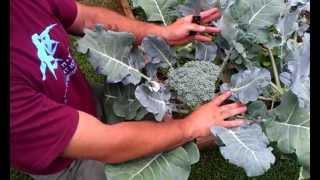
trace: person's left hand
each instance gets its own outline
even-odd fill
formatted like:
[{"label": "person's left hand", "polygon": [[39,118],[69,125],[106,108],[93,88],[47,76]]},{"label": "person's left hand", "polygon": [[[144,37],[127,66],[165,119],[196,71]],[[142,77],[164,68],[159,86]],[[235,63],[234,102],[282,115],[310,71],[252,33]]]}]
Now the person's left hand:
[{"label": "person's left hand", "polygon": [[[203,25],[199,25],[194,23],[192,23],[192,15],[188,15],[190,16],[183,17],[179,19],[175,22],[172,24],[165,27],[164,28],[164,37],[170,45],[177,45],[184,44],[193,40],[196,40],[204,42],[208,42],[212,40],[211,38],[206,36],[200,33],[216,33],[220,32],[220,29],[216,27],[212,27]],[[207,10],[200,13],[201,19],[201,24],[206,24],[212,21],[218,19],[221,15],[218,9],[217,8],[213,8],[208,10]],[[190,37],[190,31],[192,31],[199,32],[195,35]]]}]

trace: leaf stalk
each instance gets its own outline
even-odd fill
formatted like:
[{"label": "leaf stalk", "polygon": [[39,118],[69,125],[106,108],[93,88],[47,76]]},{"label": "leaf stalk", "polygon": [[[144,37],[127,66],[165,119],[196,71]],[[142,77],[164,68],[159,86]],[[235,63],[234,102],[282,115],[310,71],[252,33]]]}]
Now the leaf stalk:
[{"label": "leaf stalk", "polygon": [[279,94],[283,94],[283,89],[282,89],[278,73],[278,71],[275,61],[272,51],[270,48],[266,48],[268,49],[269,56],[271,60],[273,71],[273,73],[275,78],[276,86],[277,88],[276,89],[281,93]]}]

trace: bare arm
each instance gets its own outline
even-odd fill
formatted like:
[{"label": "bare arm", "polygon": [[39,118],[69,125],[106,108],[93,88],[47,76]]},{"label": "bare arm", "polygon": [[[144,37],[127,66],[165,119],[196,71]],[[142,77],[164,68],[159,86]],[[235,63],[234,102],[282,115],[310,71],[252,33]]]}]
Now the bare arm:
[{"label": "bare arm", "polygon": [[219,96],[209,103],[202,106],[197,110],[185,119],[168,121],[159,123],[146,121],[125,122],[112,125],[105,125],[92,116],[83,112],[79,112],[79,123],[76,131],[70,143],[66,149],[63,156],[68,157],[82,159],[93,159],[111,163],[118,163],[144,156],[154,154],[174,148],[198,137],[209,136],[209,127],[216,125],[227,127],[232,127],[240,125],[243,122],[239,120],[229,121],[224,121],[224,119],[246,111],[246,107],[238,103],[228,104],[230,105],[218,106],[231,95],[227,93]]},{"label": "bare arm", "polygon": [[[82,34],[84,28],[93,28],[97,24],[101,24],[110,29],[115,31],[119,31],[132,32],[135,36],[139,43],[143,37],[151,34],[159,36],[164,38],[171,44],[182,44],[194,39],[201,41],[210,41],[212,39],[198,33],[196,36],[189,36],[189,32],[192,31],[201,32],[216,33],[220,31],[219,29],[214,27],[202,26],[195,24],[191,23],[192,19],[192,16],[181,18],[174,23],[168,26],[162,26],[130,19],[115,12],[104,8],[89,6],[77,3],[77,7],[78,11],[77,16],[74,22],[68,30],[69,32],[77,34]],[[202,21],[204,24],[220,17],[218,9],[214,8],[209,10],[208,10],[201,13]]]},{"label": "bare arm", "polygon": [[125,122],[112,125],[107,125],[103,124],[94,117],[83,112],[79,112],[79,122],[78,127],[69,147],[65,152],[65,156],[77,158],[94,159],[110,163],[116,163],[143,156],[160,152],[166,149],[169,149],[185,143],[192,139],[185,138],[181,125],[181,122],[177,121],[171,121],[163,123],[157,123],[149,121],[133,122]]}]

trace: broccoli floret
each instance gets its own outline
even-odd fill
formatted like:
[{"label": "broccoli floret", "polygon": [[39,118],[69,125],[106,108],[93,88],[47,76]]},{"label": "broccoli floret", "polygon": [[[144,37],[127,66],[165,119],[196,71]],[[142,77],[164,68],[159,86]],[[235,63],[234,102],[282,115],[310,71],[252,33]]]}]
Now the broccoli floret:
[{"label": "broccoli floret", "polygon": [[176,69],[172,70],[169,74],[169,86],[177,92],[177,94],[182,100],[187,105],[191,108],[194,108],[201,103],[211,100],[213,98],[215,89],[215,83],[218,77],[220,68],[216,65],[210,62],[206,61],[191,61]]}]

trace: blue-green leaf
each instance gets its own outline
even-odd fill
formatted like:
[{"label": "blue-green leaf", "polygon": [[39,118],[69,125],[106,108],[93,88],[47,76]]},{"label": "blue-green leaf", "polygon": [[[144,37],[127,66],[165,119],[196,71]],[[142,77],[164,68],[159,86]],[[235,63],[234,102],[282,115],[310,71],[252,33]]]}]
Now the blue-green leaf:
[{"label": "blue-green leaf", "polygon": [[261,127],[257,124],[250,125],[245,125],[238,128],[229,129],[222,127],[212,127],[211,130],[212,133],[223,142],[224,146],[220,146],[221,155],[231,163],[244,168],[246,173],[249,177],[262,175],[268,170],[275,161],[275,157],[272,153],[272,148],[268,146],[269,142],[267,138],[262,131]]}]

